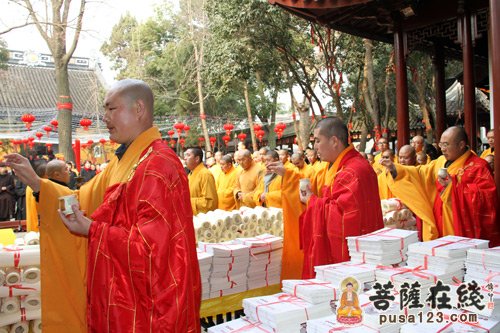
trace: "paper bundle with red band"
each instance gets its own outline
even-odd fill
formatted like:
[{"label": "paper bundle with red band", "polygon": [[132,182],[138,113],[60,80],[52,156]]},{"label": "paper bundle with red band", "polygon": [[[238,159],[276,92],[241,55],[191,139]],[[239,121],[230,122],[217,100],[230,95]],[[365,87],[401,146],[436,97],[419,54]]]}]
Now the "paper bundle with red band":
[{"label": "paper bundle with red band", "polygon": [[215,326],[208,328],[208,333],[274,333],[273,329],[257,321],[252,320],[248,318],[241,318],[231,321]]},{"label": "paper bundle with red band", "polygon": [[375,271],[377,266],[372,264],[367,264],[351,262],[344,262],[342,263],[318,266],[315,265],[316,279],[330,282],[339,289],[340,285],[343,280],[348,277],[353,277],[361,284],[361,288],[366,283],[375,281]]},{"label": "paper bundle with red band", "polygon": [[243,304],[245,315],[249,318],[263,323],[274,329],[276,333],[284,333],[299,332],[302,324],[308,320],[322,317],[333,314],[329,303],[312,304],[301,299],[288,294],[281,293],[275,295],[250,298],[243,300]]},{"label": "paper bundle with red band", "polygon": [[199,266],[201,278],[202,288],[202,299],[208,299],[210,296],[210,288],[209,279],[211,274],[213,254],[201,251],[200,249],[197,249],[197,255]]},{"label": "paper bundle with red band", "polygon": [[282,282],[283,286],[282,290],[287,293],[313,304],[328,302],[332,300],[337,300],[340,292],[332,283],[325,281],[314,279],[307,280],[283,280]]},{"label": "paper bundle with red band", "polygon": [[388,228],[384,228],[369,234],[353,237],[347,237],[348,243],[349,253],[351,257],[351,261],[355,262],[370,263],[380,265],[387,265],[398,264],[405,261],[408,245],[413,243],[418,242],[418,232],[406,230]]},{"label": "paper bundle with red band", "polygon": [[471,249],[467,251],[467,258],[465,264],[466,270],[465,281],[474,280],[481,284],[485,284],[491,282],[498,284],[500,284],[500,245],[499,247],[487,249]]},{"label": "paper bundle with red band", "polygon": [[237,238],[234,243],[240,243],[249,246],[250,256],[247,277],[248,275],[248,289],[254,289],[276,284],[280,282],[282,252],[283,244],[283,238],[267,234],[263,234],[255,237],[247,238]]}]

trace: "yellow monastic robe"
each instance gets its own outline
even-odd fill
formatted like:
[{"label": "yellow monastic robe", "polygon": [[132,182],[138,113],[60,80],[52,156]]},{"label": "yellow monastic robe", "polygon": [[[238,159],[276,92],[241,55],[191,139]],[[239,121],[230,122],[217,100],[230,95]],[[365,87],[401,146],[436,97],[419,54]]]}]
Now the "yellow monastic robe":
[{"label": "yellow monastic robe", "polygon": [[33,195],[33,190],[28,185],[26,188],[26,229],[29,233],[29,231],[34,231],[38,232],[39,230],[39,221],[38,216],[37,203],[35,198]]},{"label": "yellow monastic robe", "polygon": [[326,184],[331,184],[331,181],[334,179],[330,177],[328,178],[330,181],[328,181],[326,176],[328,173],[331,164],[327,162],[321,162],[318,166],[315,173],[312,181],[311,182],[311,189],[314,194],[319,197],[322,197],[322,190],[321,192],[322,187]]},{"label": "yellow monastic robe", "polygon": [[221,168],[220,164],[217,163],[210,167],[209,170],[212,174],[216,183],[219,177],[223,172]]},{"label": "yellow monastic robe", "polygon": [[384,170],[381,174],[377,175],[378,186],[380,199],[382,200],[392,198],[394,197],[392,193],[389,188],[388,183],[387,185],[386,171]]},{"label": "yellow monastic robe", "polygon": [[[437,190],[435,184],[439,169],[444,167],[446,160],[445,156],[441,156],[437,159],[432,161],[428,164],[416,167],[396,165],[398,175],[394,181],[389,173],[387,176],[387,182],[393,194],[400,199],[411,210],[422,219],[422,236],[424,241],[434,239],[438,237],[438,232],[433,212],[433,208]],[[443,236],[448,235],[454,235],[453,224],[453,218],[451,198],[451,186],[448,186],[441,194],[441,199],[443,202],[442,212],[443,226]],[[468,151],[452,163],[447,169],[450,175],[456,175],[463,166],[470,153]]]},{"label": "yellow monastic robe", "polygon": [[[374,156],[374,162],[372,165],[377,175],[377,176],[384,172],[385,172],[385,167],[381,165],[379,161],[380,161],[382,153],[380,153]],[[394,163],[398,163],[398,159],[397,156],[394,155],[392,160]]]},{"label": "yellow monastic robe", "polygon": [[252,161],[252,165],[246,170],[242,170],[237,178],[236,186],[233,192],[235,198],[238,192],[243,192],[243,198],[241,202],[237,201],[237,206],[247,206],[251,208],[255,207],[255,203],[253,197],[254,192],[258,185],[261,177],[263,175],[263,171],[259,165],[253,162]]},{"label": "yellow monastic robe", "polygon": [[281,189],[281,203],[283,210],[284,239],[282,261],[282,270],[281,279],[301,279],[304,259],[304,254],[300,247],[300,237],[299,218],[306,206],[300,201],[299,192],[299,181],[300,177],[297,171],[293,170],[286,170],[282,180]]},{"label": "yellow monastic robe", "polygon": [[287,162],[284,165],[284,166],[286,169],[290,169],[292,170],[296,169],[295,165],[289,161],[285,161]]},{"label": "yellow monastic robe", "polygon": [[282,208],[281,201],[282,194],[281,191],[282,181],[282,177],[276,174],[273,179],[270,183],[266,195],[265,201],[263,203],[260,199],[261,194],[263,194],[265,189],[265,176],[262,176],[258,185],[254,192],[253,198],[256,206],[274,207],[278,208]]},{"label": "yellow monastic robe", "polygon": [[223,210],[230,211],[237,209],[237,206],[233,191],[236,186],[237,178],[239,175],[238,171],[231,165],[231,169],[226,173],[222,172],[222,173],[218,178],[216,182],[217,193],[218,197],[218,208]]},{"label": "yellow monastic robe", "polygon": [[43,329],[44,333],[77,332],[87,332],[86,315],[87,302],[86,287],[87,252],[87,238],[74,235],[68,231],[60,219],[57,212],[58,204],[58,197],[74,193],[78,194],[81,208],[89,217],[102,202],[105,191],[109,186],[127,181],[134,166],[138,161],[142,152],[155,140],[161,138],[160,132],[154,127],[145,131],[132,142],[120,160],[114,155],[106,169],[83,186],[79,192],[74,192],[67,188],[45,179],[41,180],[38,210],[40,214],[41,286]]},{"label": "yellow monastic robe", "polygon": [[489,148],[485,150],[481,153],[480,158],[483,158],[483,160],[486,156],[490,155],[494,155],[494,151],[492,152],[491,148]]},{"label": "yellow monastic robe", "polygon": [[203,163],[200,163],[188,176],[189,185],[193,215],[197,215],[199,213],[205,213],[209,211],[217,209],[218,205],[218,200],[214,177],[211,172],[207,169]]},{"label": "yellow monastic robe", "polygon": [[308,178],[312,181],[314,177],[315,173],[315,172],[314,168],[310,165],[306,164],[305,163],[302,169],[300,169],[296,167],[296,169],[298,172],[301,179],[304,178]]}]

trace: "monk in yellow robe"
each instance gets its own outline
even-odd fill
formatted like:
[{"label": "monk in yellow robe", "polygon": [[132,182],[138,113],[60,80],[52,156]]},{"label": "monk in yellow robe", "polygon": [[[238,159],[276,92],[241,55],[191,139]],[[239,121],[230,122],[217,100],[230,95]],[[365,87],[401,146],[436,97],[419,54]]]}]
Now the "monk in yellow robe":
[{"label": "monk in yellow robe", "polygon": [[218,177],[222,174],[222,170],[221,168],[220,161],[223,155],[222,152],[219,151],[214,154],[214,156],[215,164],[210,167],[209,166],[209,171],[212,172],[215,182],[217,182]]},{"label": "monk in yellow robe", "polygon": [[425,151],[425,141],[423,136],[417,135],[412,138],[410,143],[411,145],[415,150],[416,154],[421,154],[425,155],[425,156],[419,164],[422,165],[429,163],[432,159],[431,158]]},{"label": "monk in yellow robe", "polygon": [[238,171],[234,167],[232,163],[232,159],[230,155],[224,155],[220,160],[220,165],[222,170],[222,174],[218,178],[216,182],[216,186],[218,198],[218,208],[223,210],[230,211],[237,209],[237,204],[233,192],[236,185],[238,175]]},{"label": "monk in yellow robe", "polygon": [[193,215],[197,215],[199,213],[205,213],[217,209],[218,205],[218,197],[214,178],[211,172],[207,169],[203,163],[203,152],[200,148],[196,147],[187,149],[184,154],[184,158],[186,163],[186,167],[191,171],[188,176],[190,193]]},{"label": "monk in yellow robe", "polygon": [[252,159],[250,151],[245,149],[245,150],[239,152],[241,157],[240,158],[240,162],[242,169],[237,178],[236,186],[233,192],[237,203],[238,207],[245,206],[252,208],[255,207],[255,202],[253,196],[256,189],[259,183],[261,176],[263,176],[263,171],[260,165],[256,164]]},{"label": "monk in yellow robe", "polygon": [[480,157],[484,159],[489,155],[494,155],[494,130],[491,130],[487,132],[487,141],[488,139],[489,148],[485,149],[481,154]]},{"label": "monk in yellow robe", "polygon": [[271,172],[278,175],[281,180],[281,197],[266,196],[266,204],[272,207],[281,207],[283,210],[283,217],[284,239],[282,261],[282,270],[281,279],[300,279],[302,275],[304,257],[304,253],[300,246],[300,235],[299,218],[306,206],[300,202],[299,191],[299,181],[300,177],[297,171],[293,169],[286,169],[280,161],[269,162],[267,165],[267,169]]},{"label": "monk in yellow robe", "polygon": [[[282,195],[281,191],[282,183],[282,177],[277,174],[272,172],[268,169],[266,169],[266,172],[263,177],[261,177],[259,184],[254,192],[254,201],[257,206],[271,207],[282,208],[281,201]],[[265,158],[266,160],[266,165],[270,163],[279,161],[279,157],[277,151],[268,151]]]},{"label": "monk in yellow robe", "polygon": [[280,162],[288,169],[295,169],[295,167],[290,161],[290,156],[288,150],[284,149],[282,149],[278,151],[278,153]]},{"label": "monk in yellow robe", "polygon": [[300,178],[307,178],[311,180],[312,181],[314,177],[315,172],[313,167],[312,166],[305,163],[304,155],[301,153],[293,153],[291,157],[291,161],[295,166],[300,176]]},{"label": "monk in yellow robe", "polygon": [[[388,186],[385,173],[388,172],[383,168],[380,168],[376,170],[381,172],[377,176],[378,187],[380,199],[382,200],[394,197]],[[383,160],[388,159],[393,160],[393,154],[392,150],[388,149],[379,154],[380,155],[381,155],[380,159]]]},{"label": "monk in yellow robe", "polygon": [[[384,151],[389,150],[389,143],[387,138],[383,137],[382,137],[378,140],[377,145],[380,151],[380,153],[374,156],[374,162],[372,165],[377,175],[380,175],[384,170],[380,163],[380,160]],[[392,153],[392,161],[394,161],[394,156]]]},{"label": "monk in yellow robe", "polygon": [[[34,231],[39,232],[39,219],[37,207],[37,202],[32,190],[31,187],[27,186],[26,191],[26,227],[27,231]],[[33,166],[34,170],[38,177],[43,178],[47,178],[46,173],[46,169],[47,161],[42,159],[43,160],[36,161]]]},{"label": "monk in yellow robe", "polygon": [[[136,80],[124,80],[116,83],[106,96],[104,120],[109,130],[111,139],[122,144],[105,170],[88,182],[77,192],[46,179],[38,178],[25,158],[16,154],[6,155],[6,161],[26,184],[39,193],[42,313],[44,333],[141,331],[164,332],[168,330],[175,332],[200,332],[199,313],[201,288],[197,266],[194,233],[189,198],[186,189],[181,193],[178,182],[187,188],[187,179],[177,159],[153,164],[157,167],[163,165],[163,170],[150,170],[146,173],[141,173],[151,159],[172,154],[162,142],[159,130],[152,126],[153,98],[151,90],[144,82]],[[129,197],[152,189],[159,192],[143,201],[130,201],[125,207],[136,209],[136,214],[128,214],[117,219],[93,220],[86,218],[78,208],[70,225],[79,226],[82,219],[91,224],[81,230],[68,230],[57,211],[59,197],[74,193],[78,194],[80,207],[89,216],[104,205],[116,204],[125,205]],[[104,202],[104,197],[119,187],[126,188],[130,183],[141,185],[145,179],[133,177],[135,172],[148,180],[170,180],[169,185],[151,187],[148,183],[139,190],[125,196],[110,198]],[[170,191],[169,197],[175,206],[166,211],[144,210],[150,204],[164,205],[169,202],[165,191]],[[88,242],[94,248],[88,253],[106,265],[94,265],[87,262]],[[171,216],[171,236],[163,228],[168,225],[162,218]],[[165,166],[175,164],[175,176],[165,172]],[[127,218],[138,221],[131,230],[126,229]],[[92,273],[97,270],[105,276],[97,282]],[[138,254],[136,246],[143,245],[146,240],[149,247],[141,246],[143,252]],[[152,283],[146,293],[136,288],[145,287],[147,283]],[[107,214],[120,214],[120,210],[107,210]],[[83,233],[85,228],[88,237],[76,236]],[[165,271],[173,264],[176,270]],[[116,266],[116,271],[110,267],[111,262]],[[144,275],[151,269],[155,270],[149,275]],[[161,151],[151,147],[161,146]],[[165,255],[164,249],[173,255]],[[108,229],[105,235],[99,232]],[[177,201],[182,197],[182,205]],[[95,284],[87,284],[87,279]]]},{"label": "monk in yellow robe", "polygon": [[425,165],[414,167],[398,165],[386,160],[382,162],[390,171],[387,176],[387,182],[392,192],[399,198],[418,216],[422,219],[422,237],[424,241],[448,235],[454,235],[473,238],[489,239],[492,247],[500,244],[500,236],[496,222],[497,201],[496,186],[486,162],[475,155],[467,145],[468,140],[464,129],[460,127],[449,127],[441,136],[440,145],[443,155]]}]

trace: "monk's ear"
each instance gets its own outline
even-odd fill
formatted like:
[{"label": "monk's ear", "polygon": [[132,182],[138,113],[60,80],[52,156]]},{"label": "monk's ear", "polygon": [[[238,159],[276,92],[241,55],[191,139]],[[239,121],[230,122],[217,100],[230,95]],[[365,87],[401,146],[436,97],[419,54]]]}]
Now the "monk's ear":
[{"label": "monk's ear", "polygon": [[135,101],[136,107],[136,113],[138,118],[142,118],[146,112],[146,107],[144,102],[142,99],[138,99]]}]

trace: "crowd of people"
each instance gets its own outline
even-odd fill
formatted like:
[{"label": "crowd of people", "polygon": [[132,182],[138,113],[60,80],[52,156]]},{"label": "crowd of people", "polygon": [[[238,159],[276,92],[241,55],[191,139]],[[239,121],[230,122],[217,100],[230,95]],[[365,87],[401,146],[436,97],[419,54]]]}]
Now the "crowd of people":
[{"label": "crowd of people", "polygon": [[[181,159],[167,146],[153,122],[154,97],[151,90],[143,81],[127,79],[117,82],[106,95],[104,119],[111,138],[120,145],[107,167],[80,187],[78,194],[79,204],[72,206],[74,214],[66,215],[57,210],[59,197],[75,193],[67,186],[70,176],[60,161],[46,166],[46,177],[24,157],[16,154],[6,155],[5,162],[32,191],[38,203],[43,272],[42,287],[44,331],[101,332],[121,331],[200,332],[199,315],[201,288],[192,215],[219,209],[231,211],[243,206],[283,208],[284,242],[281,279],[314,278],[314,266],[349,260],[346,237],[361,235],[383,228],[380,198],[397,197],[417,215],[421,239],[425,241],[448,235],[456,235],[488,239],[493,247],[500,242],[496,220],[496,189],[489,163],[469,149],[464,128],[450,127],[442,135],[438,148],[426,144],[423,137],[417,136],[395,154],[384,137],[378,139],[378,154],[359,153],[350,141],[347,126],[335,116],[317,121],[313,132],[314,144],[303,152],[292,152],[285,149],[273,150],[263,147],[253,152],[241,143],[233,155],[216,152],[213,156],[196,147],[188,148]],[[488,136],[492,148],[484,158],[494,154],[491,131]],[[93,171],[86,162],[80,176]]]}]

